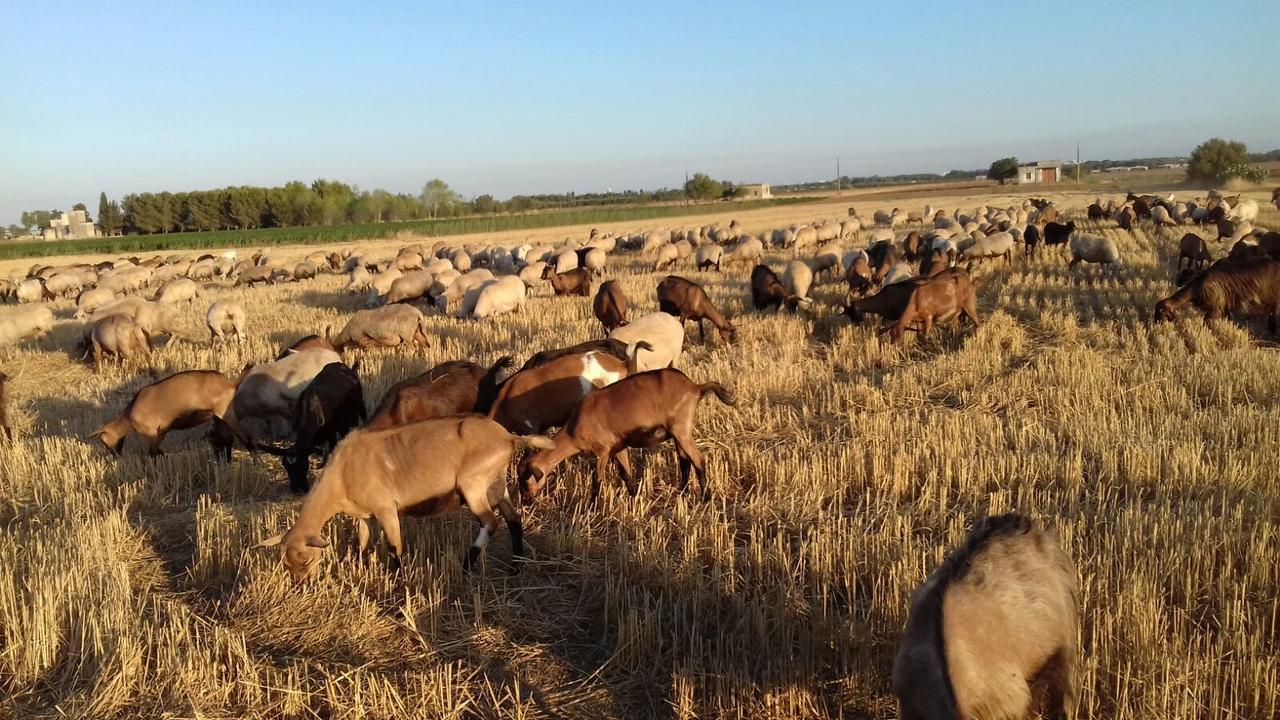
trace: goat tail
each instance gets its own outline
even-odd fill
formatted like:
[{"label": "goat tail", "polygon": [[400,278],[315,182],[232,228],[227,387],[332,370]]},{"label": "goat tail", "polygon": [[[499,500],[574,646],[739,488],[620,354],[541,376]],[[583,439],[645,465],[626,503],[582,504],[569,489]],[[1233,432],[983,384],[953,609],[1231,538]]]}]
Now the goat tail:
[{"label": "goat tail", "polygon": [[696,386],[700,397],[704,396],[709,393],[713,393],[724,405],[735,406],[735,400],[732,393],[721,384],[714,382],[701,384]]},{"label": "goat tail", "polygon": [[513,442],[516,449],[549,449],[555,446],[554,440],[548,436],[542,435],[513,435]]}]

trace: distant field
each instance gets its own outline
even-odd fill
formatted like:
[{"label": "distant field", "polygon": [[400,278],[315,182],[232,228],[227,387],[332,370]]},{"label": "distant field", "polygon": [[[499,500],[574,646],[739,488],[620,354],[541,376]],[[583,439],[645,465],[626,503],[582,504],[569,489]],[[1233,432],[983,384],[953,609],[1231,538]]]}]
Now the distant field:
[{"label": "distant field", "polygon": [[704,214],[721,210],[744,210],[812,202],[814,197],[795,196],[789,197],[728,203],[679,205],[654,205],[639,207],[604,207],[512,215],[479,216],[394,223],[381,223],[159,234],[50,242],[25,242],[0,245],[0,259],[105,253],[129,253],[184,249],[256,246],[334,244],[390,238],[401,233],[433,237],[600,223],[636,221]]}]

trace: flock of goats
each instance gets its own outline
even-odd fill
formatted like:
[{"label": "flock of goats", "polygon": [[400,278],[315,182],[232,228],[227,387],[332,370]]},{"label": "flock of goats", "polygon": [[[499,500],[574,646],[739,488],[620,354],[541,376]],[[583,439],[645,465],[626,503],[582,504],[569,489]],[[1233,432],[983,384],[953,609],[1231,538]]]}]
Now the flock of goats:
[{"label": "flock of goats", "polygon": [[[703,458],[692,435],[696,409],[707,394],[730,406],[733,395],[718,382],[696,383],[674,367],[683,349],[685,322],[710,322],[729,343],[737,331],[697,282],[671,274],[656,286],[659,312],[628,319],[627,299],[614,279],[600,283],[591,302],[605,338],[536,353],[518,369],[508,356],[488,368],[465,359],[446,362],[394,385],[368,415],[359,375],[339,354],[346,349],[423,344],[429,334],[422,308],[482,319],[520,309],[530,289],[547,283],[556,296],[588,296],[614,253],[639,253],[661,272],[691,258],[698,271],[750,265],[750,300],[755,310],[807,307],[814,277],[841,275],[849,287],[843,313],[855,322],[876,314],[893,340],[960,316],[978,325],[973,263],[1065,244],[1073,265],[1083,262],[1122,268],[1114,241],[1079,230],[1049,201],[1030,199],[1018,206],[948,213],[928,207],[921,214],[894,211],[779,229],[754,236],[730,225],[612,236],[600,233],[559,247],[414,245],[387,252],[313,252],[290,271],[260,254],[237,261],[234,253],[124,259],[94,264],[32,267],[25,279],[0,281],[0,294],[26,305],[0,319],[0,350],[50,330],[54,315],[44,300],[75,296],[85,356],[126,359],[148,356],[154,336],[172,335],[181,305],[200,296],[202,280],[247,285],[313,278],[320,272],[347,273],[349,291],[369,294],[368,308],[356,312],[337,335],[307,335],[267,362],[247,366],[236,380],[212,370],[183,371],[141,388],[120,414],[92,434],[118,455],[128,434],[137,433],[155,455],[166,432],[211,423],[210,443],[227,460],[234,444],[280,456],[293,490],[307,494],[292,528],[257,545],[279,548],[294,580],[307,578],[329,544],[321,530],[337,513],[356,518],[361,552],[369,544],[369,517],[378,520],[397,568],[403,548],[399,515],[440,513],[464,504],[482,525],[463,563],[475,563],[503,518],[510,534],[514,569],[523,553],[521,516],[508,491],[506,473],[518,450],[533,449],[518,462],[516,476],[522,502],[533,502],[560,463],[582,453],[596,457],[591,500],[614,467],[633,497],[639,488],[627,451],[673,441],[685,492],[692,472],[708,497]],[[905,718],[1023,716],[1033,703],[1055,718],[1074,702],[1078,615],[1075,568],[1052,534],[1017,514],[985,519],[916,592],[893,673]],[[1280,234],[1253,229],[1258,203],[1215,194],[1201,204],[1131,194],[1124,202],[1089,205],[1089,220],[1112,218],[1124,230],[1139,224],[1212,224],[1230,251],[1215,263],[1203,238],[1189,232],[1180,244],[1179,291],[1157,304],[1156,319],[1169,319],[1180,305],[1193,304],[1210,317],[1264,314],[1274,326],[1280,303]],[[214,343],[244,337],[246,313],[233,299],[212,303],[205,318]],[[764,262],[765,250],[790,250],[794,257],[778,274]],[[313,455],[323,468],[314,485],[308,482]],[[153,300],[135,293],[158,286]]]}]

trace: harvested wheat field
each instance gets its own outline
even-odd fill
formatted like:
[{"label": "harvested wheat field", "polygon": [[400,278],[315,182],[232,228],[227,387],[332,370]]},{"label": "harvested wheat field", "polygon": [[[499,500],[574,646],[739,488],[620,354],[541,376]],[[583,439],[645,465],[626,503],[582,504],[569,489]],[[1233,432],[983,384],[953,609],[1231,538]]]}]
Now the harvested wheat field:
[{"label": "harvested wheat field", "polygon": [[[1082,228],[1115,241],[1124,270],[1068,269],[1066,251],[1045,247],[1036,258],[986,262],[974,269],[982,327],[947,324],[896,347],[838,314],[846,289],[836,276],[820,278],[807,311],[759,314],[750,308],[748,265],[700,273],[682,259],[674,272],[698,281],[739,329],[733,346],[689,328],[678,366],[697,382],[717,381],[733,389],[735,407],[704,399],[695,426],[713,491],[710,502],[679,493],[671,444],[637,454],[644,483],[633,501],[615,478],[594,507],[586,500],[595,463],[587,456],[571,461],[524,514],[527,563],[511,574],[505,528],[470,575],[460,565],[476,526],[466,509],[403,522],[408,557],[400,574],[389,573],[384,545],[358,559],[353,523],[338,517],[325,528],[331,544],[310,583],[294,586],[274,550],[252,550],[258,540],[287,529],[300,508],[276,458],[237,451],[229,465],[216,460],[199,428],[170,434],[162,457],[149,458],[135,437],[118,461],[85,437],[121,410],[138,387],[176,371],[208,367],[232,376],[306,334],[339,327],[366,299],[345,292],[341,275],[249,289],[207,283],[204,297],[182,308],[180,339],[153,352],[152,369],[108,362],[97,374],[70,350],[81,333],[70,300],[57,301],[54,331],[3,360],[14,438],[0,450],[0,689],[8,716],[105,718],[672,717],[897,717],[889,675],[913,591],[980,516],[1018,509],[1056,530],[1078,569],[1082,626],[1078,716],[1102,718],[1275,718],[1280,712],[1280,355],[1262,323],[1207,322],[1186,307],[1174,323],[1150,324],[1153,305],[1171,292],[1182,227],[1118,230],[1114,221],[1084,221],[1085,196],[1054,196]],[[486,364],[600,337],[589,297],[553,297],[542,282],[519,312],[473,322],[429,311],[429,347],[353,351],[370,408],[396,382],[450,359]],[[605,275],[619,280],[637,316],[655,310],[653,258],[618,251]],[[248,310],[248,341],[211,346],[203,322],[208,303],[230,296]],[[751,231],[846,213],[830,203],[755,211],[741,221]],[[945,209],[1023,201],[1010,195],[927,199]],[[586,228],[564,228],[534,238],[586,240]],[[791,251],[769,250],[765,258],[779,274]],[[1280,227],[1280,214],[1267,204],[1256,224]],[[29,262],[8,262],[0,274],[25,274]],[[857,203],[864,217],[892,202]]]}]

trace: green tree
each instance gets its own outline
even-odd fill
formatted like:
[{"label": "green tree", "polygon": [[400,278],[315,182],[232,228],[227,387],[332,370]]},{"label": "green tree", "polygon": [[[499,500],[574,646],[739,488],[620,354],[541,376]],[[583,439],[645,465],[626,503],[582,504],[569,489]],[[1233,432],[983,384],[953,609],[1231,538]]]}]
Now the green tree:
[{"label": "green tree", "polygon": [[198,231],[209,231],[217,229],[221,226],[220,198],[218,191],[194,191],[187,194],[184,212],[184,223],[189,227]]},{"label": "green tree", "polygon": [[442,180],[437,178],[429,181],[424,185],[420,198],[423,205],[429,217],[450,216],[454,214],[454,208],[463,202],[461,196],[453,190]]},{"label": "green tree", "polygon": [[695,173],[693,177],[685,183],[684,189],[687,197],[696,200],[709,200],[722,197],[724,190],[724,184],[711,178],[703,173]]},{"label": "green tree", "polygon": [[49,227],[53,213],[49,211],[37,210],[23,212],[20,218],[20,222],[23,227],[28,230],[37,230]]},{"label": "green tree", "polygon": [[1006,181],[1017,176],[1018,168],[1018,161],[1016,157],[1006,157],[992,162],[987,172],[988,178],[998,180],[1001,185],[1004,185]]},{"label": "green tree", "polygon": [[473,211],[479,214],[489,214],[499,212],[499,204],[491,194],[484,194],[475,198],[472,203]]},{"label": "green tree", "polygon": [[109,236],[115,235],[122,232],[124,221],[120,206],[117,202],[108,200],[106,193],[102,192],[99,199],[98,216],[98,223],[103,234]]},{"label": "green tree", "polygon": [[1196,181],[1222,182],[1238,175],[1232,174],[1233,170],[1248,166],[1248,155],[1246,145],[1237,141],[1229,141],[1218,138],[1212,138],[1197,146],[1193,151],[1187,169],[1187,178]]}]

